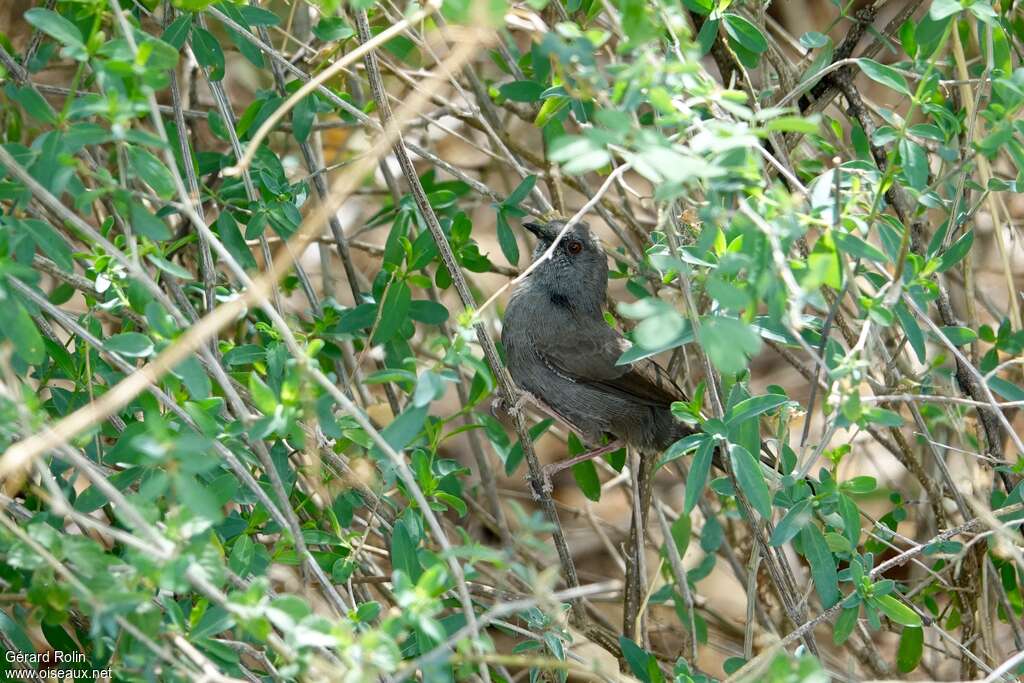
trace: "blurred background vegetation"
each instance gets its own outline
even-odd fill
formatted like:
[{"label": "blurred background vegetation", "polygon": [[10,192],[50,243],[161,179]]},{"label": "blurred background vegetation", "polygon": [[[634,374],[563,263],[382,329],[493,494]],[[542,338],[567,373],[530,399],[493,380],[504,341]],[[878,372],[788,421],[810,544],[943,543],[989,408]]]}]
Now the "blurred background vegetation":
[{"label": "blurred background vegetation", "polygon": [[[114,680],[709,681],[1012,680],[1024,670],[1021,385],[1024,180],[1024,14],[1017,0],[548,0],[415,3],[325,0],[6,0],[0,17],[0,649],[40,658],[1,658],[6,671],[55,668],[53,652],[84,652],[81,670],[110,669]],[[635,343],[621,362],[656,356],[693,399],[673,411],[701,429],[656,459],[651,510],[639,510],[636,469],[625,451],[560,473],[546,492],[539,467],[583,450],[576,435],[527,404],[507,415],[519,396],[501,366],[500,320],[509,285],[526,267],[534,244],[520,221],[578,216],[600,233],[612,265],[606,319]],[[623,600],[632,574],[643,600]],[[717,448],[728,472],[709,467]]]}]

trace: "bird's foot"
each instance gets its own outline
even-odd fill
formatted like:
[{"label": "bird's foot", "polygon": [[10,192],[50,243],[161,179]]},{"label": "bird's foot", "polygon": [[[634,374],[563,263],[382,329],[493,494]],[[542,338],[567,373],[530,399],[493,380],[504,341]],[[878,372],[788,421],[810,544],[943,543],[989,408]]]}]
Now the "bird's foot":
[{"label": "bird's foot", "polygon": [[552,471],[552,465],[546,465],[541,468],[542,481],[541,482],[541,490],[545,497],[551,497],[553,490],[552,475],[558,471],[557,469]]},{"label": "bird's foot", "polygon": [[499,396],[492,398],[489,407],[489,411],[492,417],[499,420],[502,418],[502,414],[508,413],[505,406],[505,400]]},{"label": "bird's foot", "polygon": [[522,389],[512,404],[508,406],[507,411],[512,417],[516,418],[523,414],[526,406],[529,403],[539,406],[541,405],[537,398],[531,393]]},{"label": "bird's foot", "polygon": [[517,418],[523,414],[526,404],[531,402],[535,405],[541,405],[537,398],[529,392],[520,390],[513,402],[509,403],[506,399],[499,397],[492,400],[490,406],[490,412],[495,418],[500,419],[499,413],[503,413],[513,418]]},{"label": "bird's foot", "polygon": [[619,439],[615,439],[607,444],[568,459],[555,462],[542,467],[542,490],[549,495],[553,489],[552,478],[561,471],[568,469],[580,463],[595,459],[619,449],[624,445]]}]

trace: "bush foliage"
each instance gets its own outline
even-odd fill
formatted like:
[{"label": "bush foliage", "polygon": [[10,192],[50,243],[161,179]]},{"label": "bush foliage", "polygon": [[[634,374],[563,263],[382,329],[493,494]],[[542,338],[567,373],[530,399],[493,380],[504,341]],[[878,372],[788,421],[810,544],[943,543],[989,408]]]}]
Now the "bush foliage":
[{"label": "bush foliage", "polygon": [[[914,677],[995,680],[1022,670],[1021,440],[1014,422],[1024,399],[1015,192],[1024,179],[1024,18],[1012,0],[829,3],[832,23],[794,37],[757,1],[536,0],[411,4],[329,0],[60,0],[34,3],[0,38],[0,481],[0,644],[11,653],[84,652],[82,668],[111,669],[116,680],[621,680],[619,671],[644,682],[725,679],[783,681]],[[599,533],[609,569],[582,566],[565,526],[577,511],[558,506],[542,485],[535,440],[552,433],[580,452],[577,438],[527,405],[500,421],[490,403],[521,406],[495,346],[503,297],[492,284],[524,270],[530,250],[519,221],[579,214],[605,234],[615,295],[606,318],[634,342],[622,363],[657,355],[693,397],[673,410],[700,430],[657,457],[652,506]],[[641,469],[623,452],[573,467],[574,488],[590,502],[621,495],[632,509]],[[746,593],[746,621],[729,629],[704,581],[717,571]],[[786,364],[795,380],[785,388],[757,376],[763,358]],[[440,140],[455,138],[484,161],[450,158]],[[642,587],[642,603],[623,606],[623,572]],[[714,452],[723,453],[727,473],[711,469]],[[369,207],[355,226],[344,210]],[[7,669],[36,666],[6,657]]]}]

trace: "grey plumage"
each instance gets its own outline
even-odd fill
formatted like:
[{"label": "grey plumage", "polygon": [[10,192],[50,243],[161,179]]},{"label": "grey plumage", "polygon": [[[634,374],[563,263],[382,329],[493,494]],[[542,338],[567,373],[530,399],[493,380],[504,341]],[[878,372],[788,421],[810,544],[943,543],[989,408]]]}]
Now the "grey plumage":
[{"label": "grey plumage", "polygon": [[[585,223],[578,223],[569,229],[550,259],[540,264],[513,292],[505,313],[502,335],[508,369],[517,385],[543,403],[546,409],[573,427],[590,446],[599,445],[602,435],[611,435],[644,452],[662,450],[680,438],[693,432],[693,428],[676,420],[669,409],[672,401],[685,400],[685,395],[664,369],[648,358],[628,365],[616,365],[617,360],[631,344],[605,322],[602,311],[607,289],[608,265],[600,243]],[[548,224],[524,223],[538,238],[534,261],[549,247],[565,223],[558,221]]]}]

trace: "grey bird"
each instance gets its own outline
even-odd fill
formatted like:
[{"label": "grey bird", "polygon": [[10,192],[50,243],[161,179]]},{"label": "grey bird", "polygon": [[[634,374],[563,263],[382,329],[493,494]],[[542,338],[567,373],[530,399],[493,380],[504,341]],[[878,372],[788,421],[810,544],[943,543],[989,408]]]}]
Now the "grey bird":
[{"label": "grey bird", "polygon": [[[672,402],[687,400],[684,393],[661,366],[649,359],[618,366],[617,361],[631,343],[606,323],[602,311],[607,292],[608,264],[600,242],[587,225],[581,222],[569,227],[549,259],[542,262],[514,289],[505,312],[502,335],[508,369],[515,383],[545,410],[575,430],[588,447],[596,449],[577,458],[559,463],[547,471],[548,475],[578,461],[627,445],[643,453],[659,452],[696,429],[674,418],[670,409]],[[524,227],[538,237],[532,260],[541,258],[567,223],[555,221],[546,224],[524,223]],[[612,436],[613,442],[598,449],[604,436]]]}]

